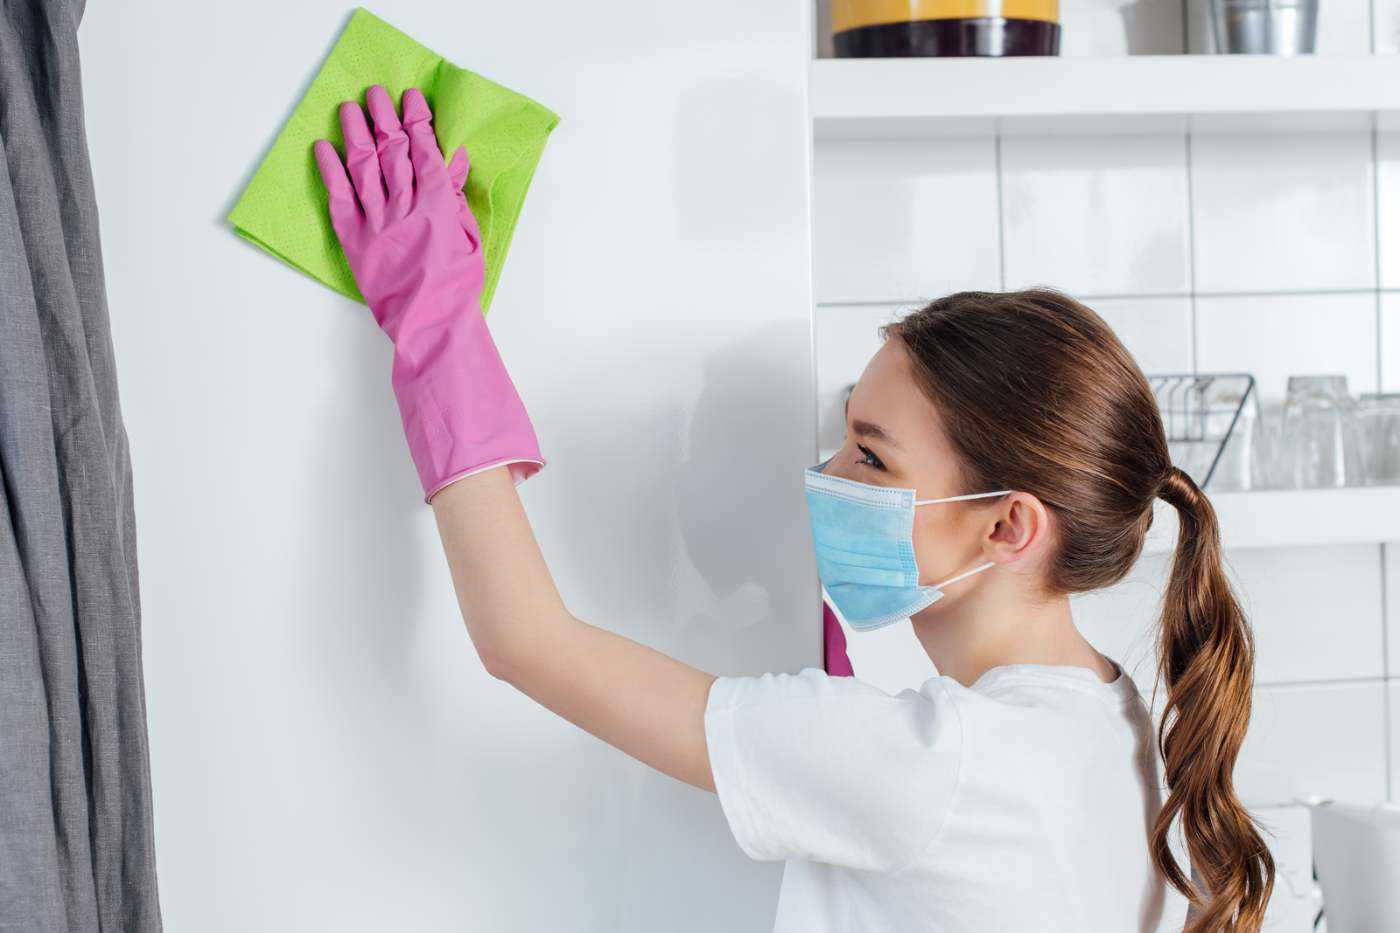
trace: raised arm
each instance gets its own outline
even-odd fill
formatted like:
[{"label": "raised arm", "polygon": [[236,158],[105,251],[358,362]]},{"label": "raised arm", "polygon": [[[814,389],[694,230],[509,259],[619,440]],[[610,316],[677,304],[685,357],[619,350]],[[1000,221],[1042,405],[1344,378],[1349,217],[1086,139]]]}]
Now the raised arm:
[{"label": "raised arm", "polygon": [[432,502],[464,620],[487,670],[578,726],[658,770],[705,790],[714,790],[706,746],[703,718],[712,676],[632,640],[581,621],[570,614],[560,599],[513,483],[503,468],[493,468],[450,484]]},{"label": "raised arm", "polygon": [[704,729],[704,710],[714,677],[631,640],[578,620],[563,605],[515,488],[545,466],[532,425],[487,328],[478,302],[485,276],[480,234],[462,190],[470,167],[460,147],[444,166],[425,99],[416,88],[404,92],[402,122],[384,88],[375,85],[365,93],[373,130],[357,102],[346,102],[340,112],[346,151],[344,163],[329,141],[317,141],[314,154],[328,192],[331,219],[356,281],[379,324],[395,344],[392,383],[426,499],[432,504],[467,630],[487,670],[571,722],[656,769],[698,787],[714,791]]}]

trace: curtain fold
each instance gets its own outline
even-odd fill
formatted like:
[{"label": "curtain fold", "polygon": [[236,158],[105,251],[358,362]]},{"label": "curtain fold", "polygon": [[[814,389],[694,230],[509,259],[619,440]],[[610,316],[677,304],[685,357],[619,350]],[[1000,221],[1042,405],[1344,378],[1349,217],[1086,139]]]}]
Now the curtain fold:
[{"label": "curtain fold", "polygon": [[148,933],[162,929],[156,880],[130,461],[120,410],[93,190],[85,133],[76,29],[84,7],[82,0],[0,0],[0,305],[0,931],[32,933]]}]

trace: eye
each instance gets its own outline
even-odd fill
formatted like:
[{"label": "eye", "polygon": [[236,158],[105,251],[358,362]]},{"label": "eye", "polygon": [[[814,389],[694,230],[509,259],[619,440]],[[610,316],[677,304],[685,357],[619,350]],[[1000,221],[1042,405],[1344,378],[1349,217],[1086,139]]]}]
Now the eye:
[{"label": "eye", "polygon": [[858,465],[867,465],[879,470],[884,470],[885,468],[883,464],[875,454],[868,448],[863,445],[857,445],[858,449],[866,455],[864,459],[857,461]]}]

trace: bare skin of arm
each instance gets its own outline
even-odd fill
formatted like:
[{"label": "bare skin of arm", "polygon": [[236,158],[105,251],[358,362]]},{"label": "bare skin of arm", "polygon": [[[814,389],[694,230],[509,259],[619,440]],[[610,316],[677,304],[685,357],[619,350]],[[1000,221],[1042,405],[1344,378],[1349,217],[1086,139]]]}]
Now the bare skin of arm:
[{"label": "bare skin of arm", "polygon": [[699,788],[714,792],[703,721],[710,687],[715,677],[637,642],[579,620],[567,610],[553,580],[507,468],[501,465],[458,480],[433,497],[432,504],[466,629],[487,671],[572,723],[657,770]]}]

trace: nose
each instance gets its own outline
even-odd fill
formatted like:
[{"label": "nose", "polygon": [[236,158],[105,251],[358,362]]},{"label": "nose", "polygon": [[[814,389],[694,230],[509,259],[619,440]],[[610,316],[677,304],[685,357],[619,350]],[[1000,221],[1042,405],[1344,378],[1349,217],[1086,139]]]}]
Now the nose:
[{"label": "nose", "polygon": [[841,450],[839,449],[817,465],[817,471],[825,475],[840,475],[839,473],[831,469],[832,462],[836,459],[837,455]]}]

